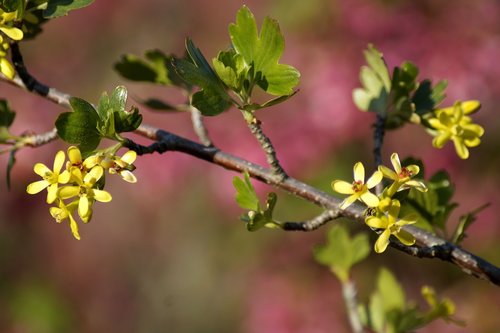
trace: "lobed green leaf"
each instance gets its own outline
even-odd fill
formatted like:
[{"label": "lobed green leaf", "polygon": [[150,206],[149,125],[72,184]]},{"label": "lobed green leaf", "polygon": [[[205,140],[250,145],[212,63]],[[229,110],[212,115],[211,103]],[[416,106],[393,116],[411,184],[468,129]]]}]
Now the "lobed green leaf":
[{"label": "lobed green leaf", "polygon": [[[284,50],[284,39],[282,35],[277,21],[269,17],[265,17],[259,36],[255,19],[251,11],[244,5],[238,12],[236,18],[236,22],[229,25],[229,32],[233,46],[236,52],[242,56],[246,68],[254,67],[254,77],[249,81],[256,81],[259,86],[268,93],[277,96],[292,94],[294,89],[299,82],[300,74],[293,66],[278,63]],[[260,80],[255,79],[260,75]]]}]

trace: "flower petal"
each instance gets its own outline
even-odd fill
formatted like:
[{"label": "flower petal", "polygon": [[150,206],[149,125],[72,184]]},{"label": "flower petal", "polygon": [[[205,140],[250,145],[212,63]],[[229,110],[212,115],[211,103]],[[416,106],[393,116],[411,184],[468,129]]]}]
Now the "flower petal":
[{"label": "flower petal", "polygon": [[354,180],[356,181],[360,181],[364,183],[365,177],[365,170],[363,165],[361,162],[357,162],[354,166],[353,170],[354,176]]},{"label": "flower petal", "polygon": [[432,144],[434,147],[439,149],[442,148],[451,137],[451,133],[447,132],[441,132],[435,136],[433,140]]},{"label": "flower petal", "polygon": [[137,154],[135,151],[129,150],[121,157],[121,160],[129,164],[131,164],[136,160]]},{"label": "flower petal", "polygon": [[369,226],[373,228],[380,229],[387,229],[388,227],[388,223],[387,218],[380,218],[373,216],[369,216],[371,217],[366,218],[365,223]]},{"label": "flower petal", "polygon": [[379,203],[379,198],[374,194],[368,191],[365,192],[360,195],[361,202],[362,201],[369,207],[377,207]]},{"label": "flower petal", "polygon": [[79,195],[80,191],[80,187],[78,186],[64,186],[59,189],[59,193],[58,194],[60,198],[64,200],[65,199],[71,198]]},{"label": "flower petal", "polygon": [[0,72],[5,75],[8,79],[13,79],[16,73],[14,68],[10,62],[7,59],[3,58],[0,57]]},{"label": "flower petal", "polygon": [[49,182],[48,182],[45,180],[41,180],[32,183],[27,186],[27,193],[32,194],[36,194],[40,192],[49,186]]},{"label": "flower petal", "polygon": [[57,223],[61,223],[62,221],[68,217],[67,211],[57,207],[50,207],[49,211],[51,215],[55,220]]},{"label": "flower petal", "polygon": [[469,100],[461,103],[461,104],[464,114],[470,114],[475,112],[479,110],[481,106],[480,102],[476,100]]},{"label": "flower petal", "polygon": [[395,234],[399,241],[405,245],[410,246],[414,244],[415,243],[415,239],[413,235],[408,232],[404,230],[400,230],[399,232]]},{"label": "flower petal", "polygon": [[332,182],[331,185],[334,191],[335,191],[342,194],[354,194],[353,185],[347,182],[340,180],[336,180]]},{"label": "flower petal", "polygon": [[380,165],[378,168],[378,169],[386,178],[394,180],[398,180],[399,178],[397,173],[392,170],[386,167],[387,166]]},{"label": "flower petal", "polygon": [[469,151],[464,142],[463,139],[462,139],[458,137],[453,137],[452,139],[458,156],[463,159],[467,159],[469,156]]},{"label": "flower petal", "polygon": [[345,199],[343,201],[340,205],[339,207],[340,209],[344,209],[351,205],[351,204],[359,198],[359,194],[357,193],[355,193]]},{"label": "flower petal", "polygon": [[136,183],[137,181],[137,179],[133,173],[128,170],[124,170],[120,171],[121,178],[128,182],[131,183]]},{"label": "flower petal", "polygon": [[400,208],[400,204],[399,200],[394,199],[393,201],[392,199],[391,205],[388,211],[388,215],[389,225],[391,225],[396,222],[396,220],[399,214]]},{"label": "flower petal", "polygon": [[71,173],[67,170],[65,170],[59,175],[58,180],[59,183],[64,184],[68,183],[71,177]]},{"label": "flower petal", "polygon": [[78,213],[79,215],[82,219],[90,213],[90,205],[88,197],[84,196],[83,195],[80,199],[78,207]]},{"label": "flower petal", "polygon": [[419,217],[417,214],[410,214],[405,216],[397,222],[397,225],[401,226],[405,225],[412,224],[416,223]]},{"label": "flower petal", "polygon": [[417,175],[420,171],[420,169],[418,165],[408,165],[410,166],[406,166],[406,168],[411,174],[413,176]]},{"label": "flower petal", "polygon": [[75,239],[80,240],[80,238],[78,226],[76,222],[72,216],[70,214],[69,216],[70,222],[70,226],[72,233],[75,238]]},{"label": "flower petal", "polygon": [[401,171],[401,163],[399,157],[397,153],[393,153],[390,158],[395,171],[398,175]]},{"label": "flower petal", "polygon": [[100,165],[96,165],[86,174],[83,180],[84,180],[84,183],[92,184],[93,185],[94,184],[102,177],[103,173],[103,169]]},{"label": "flower petal", "polygon": [[65,159],[65,155],[63,151],[58,151],[58,152],[55,157],[54,162],[53,168],[54,172],[55,173],[60,171],[64,163]]},{"label": "flower petal", "polygon": [[47,199],[47,203],[50,204],[54,202],[57,198],[58,190],[58,184],[56,183],[49,185],[48,190]]},{"label": "flower petal", "polygon": [[373,174],[368,180],[366,184],[369,189],[373,188],[381,182],[383,178],[383,173],[377,170]]},{"label": "flower petal", "polygon": [[72,164],[80,164],[82,161],[82,156],[80,151],[78,147],[74,146],[72,146],[68,148],[67,152],[69,160]]},{"label": "flower petal", "polygon": [[101,202],[110,202],[112,199],[112,197],[110,193],[106,191],[102,190],[93,190],[93,198],[98,201]]},{"label": "flower petal", "polygon": [[38,175],[44,178],[48,175],[52,175],[52,171],[45,165],[41,163],[36,163],[34,167],[34,172]]},{"label": "flower petal", "polygon": [[410,180],[406,182],[401,189],[407,189],[411,187],[421,192],[427,192],[427,190],[428,190],[426,186],[423,182],[415,180]]},{"label": "flower petal", "polygon": [[23,39],[23,32],[21,29],[14,27],[0,26],[0,31],[1,31],[7,35],[10,38],[14,40],[18,41]]},{"label": "flower petal", "polygon": [[376,242],[374,248],[377,253],[381,253],[385,251],[389,243],[389,238],[391,234],[388,228],[385,231],[381,233]]}]

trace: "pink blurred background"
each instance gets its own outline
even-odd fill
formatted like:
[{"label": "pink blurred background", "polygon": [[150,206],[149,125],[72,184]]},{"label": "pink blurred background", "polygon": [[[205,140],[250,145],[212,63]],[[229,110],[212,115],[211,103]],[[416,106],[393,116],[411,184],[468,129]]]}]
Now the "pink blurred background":
[{"label": "pink blurred background", "polygon": [[[241,212],[233,199],[232,173],[178,153],[142,157],[136,162],[138,183],[133,186],[111,176],[106,182],[114,200],[107,204],[96,204],[92,223],[80,226],[82,241],[73,240],[67,224],[55,224],[41,195],[26,195],[25,186],[38,178],[31,170],[35,161],[51,165],[56,151],[67,147],[59,141],[35,150],[27,149],[18,152],[12,188],[8,193],[4,179],[0,184],[0,332],[256,332],[261,333],[300,332],[349,332],[338,280],[312,259],[313,246],[324,243],[327,227],[312,233],[288,233],[271,230],[249,233],[238,219]],[[450,144],[440,151],[431,148],[431,137],[415,125],[387,135],[384,150],[385,162],[392,152],[423,158],[429,174],[444,167],[452,176],[457,188],[455,200],[460,203],[449,230],[459,216],[489,201],[492,206],[480,214],[463,245],[466,249],[500,265],[499,189],[499,117],[495,114],[500,98],[500,2],[492,0],[470,1],[349,0],[273,1],[245,1],[260,22],[268,14],[279,20],[287,42],[283,62],[292,64],[301,71],[300,93],[284,105],[259,112],[264,128],[275,144],[279,157],[290,174],[329,192],[332,179],[349,177],[354,162],[371,163],[373,115],[356,111],[351,99],[351,90],[358,85],[358,71],[363,62],[362,51],[370,41],[383,51],[390,68],[408,59],[420,66],[422,78],[449,79],[447,106],[457,99],[479,99],[484,106],[474,119],[487,129],[482,145],[473,149],[469,160],[461,161]],[[124,81],[111,68],[123,53],[143,54],[144,50],[156,48],[181,55],[185,36],[190,36],[209,59],[230,44],[226,29],[243,1],[147,0],[139,2],[97,1],[89,7],[48,23],[38,39],[21,44],[27,66],[41,81],[73,95],[96,102],[101,93],[124,83],[131,97],[160,97],[173,102],[181,99],[175,90]],[[373,287],[375,272],[383,265],[393,270],[404,286],[409,298],[420,302],[419,288],[427,283],[457,302],[457,317],[468,322],[466,329],[437,322],[421,332],[499,332],[500,294],[498,288],[464,274],[451,265],[439,261],[412,258],[391,249],[383,255],[372,255],[352,272],[359,289],[360,300],[366,301]],[[261,164],[266,161],[236,110],[205,120],[216,146]],[[8,98],[17,114],[13,132],[50,130],[61,107],[1,83],[0,98]],[[182,114],[160,114],[142,108],[145,122],[194,139],[188,115]],[[310,219],[319,209],[280,192],[277,217],[283,220]],[[0,164],[6,166],[8,157],[1,155]],[[261,194],[272,189],[258,185]]]}]

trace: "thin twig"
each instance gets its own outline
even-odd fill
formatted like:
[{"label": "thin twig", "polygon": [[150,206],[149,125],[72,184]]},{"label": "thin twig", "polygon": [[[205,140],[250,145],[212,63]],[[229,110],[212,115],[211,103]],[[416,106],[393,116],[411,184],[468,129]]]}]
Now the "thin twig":
[{"label": "thin twig", "polygon": [[254,116],[253,119],[247,122],[249,128],[251,132],[259,142],[266,155],[267,161],[276,177],[281,181],[285,180],[288,176],[280,164],[278,159],[273,145],[271,141],[264,133],[261,126],[261,122]]},{"label": "thin twig", "polygon": [[349,280],[342,283],[342,290],[344,301],[348,315],[349,320],[351,327],[353,333],[363,333],[364,331],[362,323],[360,318],[359,313],[357,298],[357,290],[355,285],[353,281]]},{"label": "thin twig", "polygon": [[335,219],[340,216],[339,210],[326,210],[321,214],[314,218],[310,220],[301,222],[284,222],[281,229],[288,231],[312,231],[317,229],[327,223]]},{"label": "thin twig", "polygon": [[191,114],[191,118],[193,126],[193,128],[201,143],[205,145],[206,146],[213,146],[213,145],[209,137],[208,131],[206,127],[203,122],[203,117],[200,111],[196,108],[190,105],[189,110]]}]

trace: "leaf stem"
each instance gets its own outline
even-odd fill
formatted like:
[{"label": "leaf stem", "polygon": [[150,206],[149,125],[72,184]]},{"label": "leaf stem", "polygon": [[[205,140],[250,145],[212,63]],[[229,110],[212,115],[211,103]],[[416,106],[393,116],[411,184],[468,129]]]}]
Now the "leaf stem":
[{"label": "leaf stem", "polygon": [[364,333],[363,326],[359,314],[358,307],[357,294],[357,290],[353,281],[351,279],[346,281],[342,282],[342,292],[344,301],[348,315],[349,320],[351,327],[353,333]]}]

